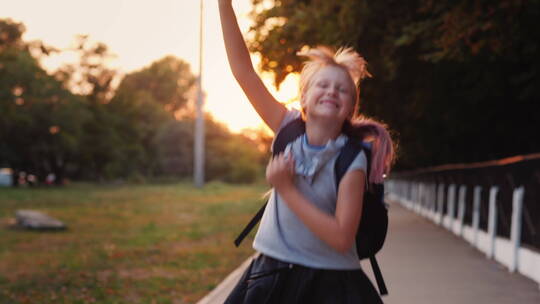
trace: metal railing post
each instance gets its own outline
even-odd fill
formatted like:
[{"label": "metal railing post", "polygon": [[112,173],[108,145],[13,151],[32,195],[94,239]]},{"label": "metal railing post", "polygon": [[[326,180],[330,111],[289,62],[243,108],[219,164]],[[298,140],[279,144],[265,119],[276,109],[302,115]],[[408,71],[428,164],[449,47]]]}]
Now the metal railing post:
[{"label": "metal railing post", "polygon": [[514,190],[513,195],[512,221],[511,226],[511,232],[512,254],[512,258],[510,266],[510,271],[515,272],[518,268],[519,264],[519,251],[521,239],[522,215],[523,205],[524,187],[522,186]]},{"label": "metal railing post", "polygon": [[489,199],[489,208],[488,229],[488,233],[490,242],[488,250],[486,254],[488,258],[493,258],[495,253],[496,234],[497,224],[497,213],[496,202],[497,194],[499,189],[497,186],[493,186],[490,188]]}]

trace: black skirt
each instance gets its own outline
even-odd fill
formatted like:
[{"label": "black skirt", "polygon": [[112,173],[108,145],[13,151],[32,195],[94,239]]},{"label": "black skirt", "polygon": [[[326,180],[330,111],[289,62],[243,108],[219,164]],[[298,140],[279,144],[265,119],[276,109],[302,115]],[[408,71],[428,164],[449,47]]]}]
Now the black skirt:
[{"label": "black skirt", "polygon": [[225,302],[227,304],[251,303],[255,304],[274,303],[281,303],[338,304],[376,304],[383,303],[379,295],[370,280],[361,269],[353,270],[339,270],[317,269],[280,261],[261,254],[254,258]]}]

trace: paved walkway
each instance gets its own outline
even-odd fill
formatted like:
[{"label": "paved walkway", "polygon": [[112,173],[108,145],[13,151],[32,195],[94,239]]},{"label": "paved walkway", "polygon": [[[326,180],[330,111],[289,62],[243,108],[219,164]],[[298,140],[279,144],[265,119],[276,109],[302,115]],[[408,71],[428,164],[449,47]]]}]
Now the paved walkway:
[{"label": "paved walkway", "polygon": [[[540,304],[540,289],[537,283],[517,273],[511,274],[501,265],[486,258],[484,254],[470,246],[466,241],[397,204],[392,204],[390,208],[390,223],[388,236],[382,252],[378,254],[378,260],[390,294],[382,298],[386,304],[433,304],[474,304],[479,303],[502,304]],[[210,294],[197,304],[221,303],[237,281],[247,263],[244,263]],[[367,275],[375,282],[372,276],[372,271],[368,261],[363,261],[362,266]]]}]

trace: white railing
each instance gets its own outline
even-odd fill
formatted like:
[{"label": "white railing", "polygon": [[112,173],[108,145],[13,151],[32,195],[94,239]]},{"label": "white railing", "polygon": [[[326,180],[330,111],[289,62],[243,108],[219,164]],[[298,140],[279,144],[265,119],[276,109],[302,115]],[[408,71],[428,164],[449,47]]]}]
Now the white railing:
[{"label": "white railing", "polygon": [[[497,236],[497,208],[496,204],[499,188],[495,185],[489,187],[488,216],[487,232],[479,228],[480,216],[482,186],[471,187],[473,192],[472,218],[471,225],[465,224],[464,219],[466,205],[465,200],[466,191],[470,190],[464,185],[436,183],[401,180],[389,180],[385,182],[386,197],[389,202],[396,202],[444,227],[455,234],[463,238],[474,247],[485,253],[487,258],[493,259],[507,267],[510,272],[518,272],[540,284],[540,253],[521,246],[521,233],[523,216],[523,198],[526,190],[521,186],[513,189],[511,226],[510,239]],[[446,199],[447,213],[443,214],[444,198],[444,189],[447,193]]]}]

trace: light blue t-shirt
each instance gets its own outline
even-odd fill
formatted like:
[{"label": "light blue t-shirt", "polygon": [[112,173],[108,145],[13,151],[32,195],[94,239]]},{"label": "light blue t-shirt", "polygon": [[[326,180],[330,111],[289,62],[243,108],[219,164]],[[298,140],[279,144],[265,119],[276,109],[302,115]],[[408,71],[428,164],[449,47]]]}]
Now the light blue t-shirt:
[{"label": "light blue t-shirt", "polygon": [[[314,268],[331,269],[359,269],[360,265],[355,244],[344,254],[338,252],[315,235],[289,208],[276,191],[272,189],[270,197],[253,244],[254,249],[264,254],[280,260]],[[309,145],[304,134],[288,145],[285,152],[292,151],[295,161],[295,185],[304,196],[321,210],[331,215],[335,214],[337,198],[337,193],[334,169],[335,163],[341,149],[349,138],[343,134],[334,140],[330,140],[325,146],[319,147]],[[347,172],[353,170],[362,170],[366,173],[367,160],[363,150],[350,165]],[[280,128],[301,115],[299,111],[293,110],[286,113]]]}]

